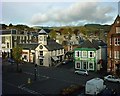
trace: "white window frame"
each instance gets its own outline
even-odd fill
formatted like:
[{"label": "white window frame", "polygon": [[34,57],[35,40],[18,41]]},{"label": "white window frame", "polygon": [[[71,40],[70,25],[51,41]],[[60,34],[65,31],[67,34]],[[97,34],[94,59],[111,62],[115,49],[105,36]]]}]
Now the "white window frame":
[{"label": "white window frame", "polygon": [[120,38],[114,38],[114,44],[115,46],[119,46],[120,44]]},{"label": "white window frame", "polygon": [[116,59],[120,59],[120,51],[114,51],[114,58]]},{"label": "white window frame", "polygon": [[79,57],[81,57],[82,52],[80,50],[79,53]]},{"label": "white window frame", "polygon": [[[94,58],[95,56],[95,52],[93,51],[88,51],[88,58]],[[90,53],[92,52],[92,57],[90,57]]]},{"label": "white window frame", "polygon": [[[75,64],[75,69],[79,69],[81,69],[82,65],[81,62],[77,62]],[[81,64],[80,65],[80,67],[79,68],[77,67],[77,63]]]},{"label": "white window frame", "polygon": [[77,53],[79,52],[77,51],[75,51],[75,57],[78,57]]},{"label": "white window frame", "polygon": [[[93,61],[89,61],[88,64],[88,70],[94,70],[94,62]],[[92,63],[93,68],[90,68],[90,63]]]},{"label": "white window frame", "polygon": [[120,27],[116,27],[116,33],[120,33]]},{"label": "white window frame", "polygon": [[[82,51],[82,56],[83,58],[87,57],[87,51]],[[85,53],[85,54],[84,55],[84,53]]]}]

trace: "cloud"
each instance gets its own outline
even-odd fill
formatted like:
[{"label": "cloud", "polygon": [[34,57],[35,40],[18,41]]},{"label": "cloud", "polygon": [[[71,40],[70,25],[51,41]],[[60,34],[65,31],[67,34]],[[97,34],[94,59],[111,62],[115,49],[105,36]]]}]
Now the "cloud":
[{"label": "cloud", "polygon": [[87,22],[100,23],[104,23],[108,22],[113,19],[112,16],[108,15],[112,12],[113,12],[113,7],[109,6],[102,6],[104,7],[99,6],[99,3],[101,2],[80,2],[76,3],[73,3],[72,5],[65,9],[65,8],[54,9],[43,13],[38,13],[33,15],[30,21],[31,23],[35,25],[36,24],[41,24],[51,22],[53,22],[67,24],[75,24],[76,21],[76,25],[78,22]]}]

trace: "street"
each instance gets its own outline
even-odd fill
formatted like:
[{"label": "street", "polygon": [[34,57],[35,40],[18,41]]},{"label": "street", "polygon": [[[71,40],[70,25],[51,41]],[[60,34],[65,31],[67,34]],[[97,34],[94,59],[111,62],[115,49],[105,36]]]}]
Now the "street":
[{"label": "street", "polygon": [[[51,94],[58,95],[62,89],[71,85],[81,85],[85,86],[87,80],[89,80],[96,77],[102,77],[102,74],[100,74],[93,72],[89,72],[89,76],[78,75],[74,73],[74,67],[73,63],[70,63],[65,65],[61,65],[58,67],[46,67],[38,66],[37,69],[37,77],[35,82],[34,77],[34,64],[24,63],[26,64],[22,65],[22,73],[16,73],[16,72],[12,70],[10,72],[10,66],[3,65],[3,71],[2,76],[3,74],[2,83],[2,90],[3,94],[36,94],[40,96],[45,96]],[[118,92],[120,92],[120,84],[116,83],[109,82],[105,82],[108,88],[116,90]],[[17,67],[13,67],[14,70]],[[29,83],[28,80],[28,79],[30,79]],[[70,65],[71,64],[73,65]]]}]

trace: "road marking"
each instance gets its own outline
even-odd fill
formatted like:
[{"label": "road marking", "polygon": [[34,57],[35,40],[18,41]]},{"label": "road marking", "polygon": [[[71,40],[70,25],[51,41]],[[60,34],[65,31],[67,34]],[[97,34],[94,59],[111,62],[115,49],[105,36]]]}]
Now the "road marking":
[{"label": "road marking", "polygon": [[13,84],[3,81],[3,83],[8,84],[9,85],[20,89],[32,94],[37,94],[41,96],[45,96],[44,95],[40,93],[33,90],[29,89],[25,87],[22,87],[26,85],[27,84],[23,84],[19,86],[17,86]]},{"label": "road marking", "polygon": [[[76,84],[79,84],[79,81],[78,83],[65,80],[59,79],[52,77],[47,76],[37,75],[38,76],[43,77],[47,79],[51,78],[52,79],[58,80],[64,82]],[[31,75],[35,75],[33,73],[25,72],[24,73]]]},{"label": "road marking", "polygon": [[[49,79],[51,77],[45,76],[44,76],[37,74],[38,77],[43,77]],[[33,73],[28,72],[24,72],[25,74],[34,75]]]}]

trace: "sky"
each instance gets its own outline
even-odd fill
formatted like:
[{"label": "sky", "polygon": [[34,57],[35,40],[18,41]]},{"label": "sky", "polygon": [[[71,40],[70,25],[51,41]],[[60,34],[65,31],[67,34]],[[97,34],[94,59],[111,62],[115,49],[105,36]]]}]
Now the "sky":
[{"label": "sky", "polygon": [[2,5],[2,7],[0,11],[2,14],[2,19],[0,19],[0,22],[3,23],[8,24],[12,23],[13,25],[20,24],[24,24],[30,26],[77,26],[81,25],[94,23],[101,24],[111,24],[115,21],[114,20],[118,14],[118,1],[120,0],[67,0],[69,1],[61,0],[21,0],[2,0],[2,4],[1,2],[0,5]]}]

